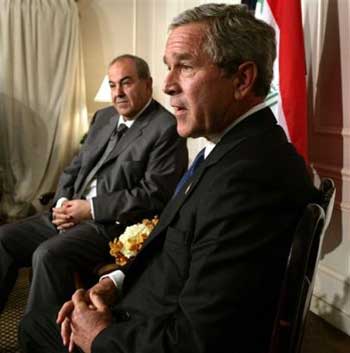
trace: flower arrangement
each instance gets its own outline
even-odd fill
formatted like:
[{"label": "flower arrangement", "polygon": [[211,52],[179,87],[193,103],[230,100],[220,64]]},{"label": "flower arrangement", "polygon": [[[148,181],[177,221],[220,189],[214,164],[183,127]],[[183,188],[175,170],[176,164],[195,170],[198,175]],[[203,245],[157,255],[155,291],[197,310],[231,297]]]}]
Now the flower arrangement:
[{"label": "flower arrangement", "polygon": [[160,219],[156,216],[151,220],[145,219],[140,223],[130,226],[125,229],[124,233],[119,236],[119,238],[115,238],[113,241],[109,242],[110,249],[110,253],[115,259],[116,264],[120,266],[125,266],[130,259],[136,256],[145,241]]}]

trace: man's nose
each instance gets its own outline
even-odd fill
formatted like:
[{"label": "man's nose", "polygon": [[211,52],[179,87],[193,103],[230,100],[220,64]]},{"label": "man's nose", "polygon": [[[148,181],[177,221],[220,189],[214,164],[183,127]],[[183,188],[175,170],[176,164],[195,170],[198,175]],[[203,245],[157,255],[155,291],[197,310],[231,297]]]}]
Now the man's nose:
[{"label": "man's nose", "polygon": [[169,71],[165,78],[163,85],[163,92],[171,96],[172,96],[178,93],[180,89],[180,88],[175,77],[175,76],[174,72],[170,71]]},{"label": "man's nose", "polygon": [[122,85],[118,85],[120,84],[116,85],[114,92],[114,95],[117,97],[121,97],[125,96],[125,93],[123,89]]}]

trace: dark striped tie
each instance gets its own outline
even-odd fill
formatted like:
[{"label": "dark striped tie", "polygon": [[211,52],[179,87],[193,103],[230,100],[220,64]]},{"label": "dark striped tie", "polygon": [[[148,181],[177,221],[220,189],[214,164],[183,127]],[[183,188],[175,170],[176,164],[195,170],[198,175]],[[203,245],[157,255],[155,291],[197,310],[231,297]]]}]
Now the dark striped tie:
[{"label": "dark striped tie", "polygon": [[195,171],[200,165],[204,160],[204,156],[205,148],[203,148],[197,155],[192,163],[188,169],[182,177],[178,183],[175,190],[174,195],[174,196],[178,194],[178,193],[189,179],[193,175]]},{"label": "dark striped tie", "polygon": [[128,129],[127,125],[122,123],[116,128],[114,130],[111,136],[103,154],[99,160],[96,164],[91,170],[85,179],[83,185],[80,189],[78,193],[76,198],[80,199],[84,194],[85,191],[90,184],[93,179],[96,175],[98,171],[107,159],[109,155],[114,149],[118,142],[122,137],[123,135]]}]

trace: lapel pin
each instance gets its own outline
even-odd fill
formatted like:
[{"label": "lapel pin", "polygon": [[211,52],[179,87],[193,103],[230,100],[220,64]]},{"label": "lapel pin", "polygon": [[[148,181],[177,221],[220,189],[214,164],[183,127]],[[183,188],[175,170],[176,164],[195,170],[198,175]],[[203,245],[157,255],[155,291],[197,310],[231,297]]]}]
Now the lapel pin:
[{"label": "lapel pin", "polygon": [[192,183],[190,183],[187,187],[185,191],[185,193],[186,195],[189,191],[191,187]]}]

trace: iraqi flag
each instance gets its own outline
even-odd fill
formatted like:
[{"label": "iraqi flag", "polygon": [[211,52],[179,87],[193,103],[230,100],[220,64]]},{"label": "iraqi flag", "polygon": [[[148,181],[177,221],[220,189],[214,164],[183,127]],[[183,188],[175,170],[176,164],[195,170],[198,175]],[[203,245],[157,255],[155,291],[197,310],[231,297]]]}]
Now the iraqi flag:
[{"label": "iraqi flag", "polygon": [[276,30],[277,52],[277,56],[274,66],[274,78],[272,83],[270,92],[266,99],[267,103],[272,109],[279,123],[284,129],[289,139],[295,146],[299,153],[308,161],[307,122],[307,104],[305,55],[300,0],[243,0],[242,3],[246,3],[252,9],[256,4],[255,11],[255,16],[269,23]]}]

